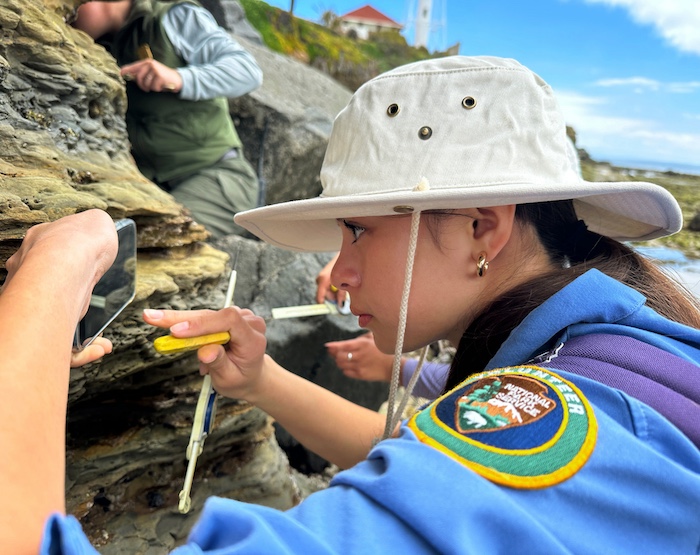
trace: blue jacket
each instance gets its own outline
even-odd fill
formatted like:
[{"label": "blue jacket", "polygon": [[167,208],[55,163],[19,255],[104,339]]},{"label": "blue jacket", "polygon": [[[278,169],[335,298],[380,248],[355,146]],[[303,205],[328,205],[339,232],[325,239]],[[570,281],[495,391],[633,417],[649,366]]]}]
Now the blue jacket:
[{"label": "blue jacket", "polygon": [[[576,280],[529,315],[505,342],[485,372],[470,379],[437,400],[402,427],[400,437],[379,443],[362,463],[337,475],[328,489],[313,494],[296,507],[286,512],[219,498],[210,498],[186,545],[175,550],[176,554],[293,553],[552,553],[601,554],[605,553],[696,554],[700,549],[700,451],[688,437],[655,409],[622,391],[583,376],[569,356],[569,372],[557,369],[559,343],[600,333],[616,335],[663,349],[660,353],[695,371],[688,379],[698,383],[700,331],[665,320],[645,306],[641,295],[594,270]],[[47,524],[43,553],[94,553],[75,518],[54,516]],[[545,350],[553,353],[542,362],[527,362]]]}]

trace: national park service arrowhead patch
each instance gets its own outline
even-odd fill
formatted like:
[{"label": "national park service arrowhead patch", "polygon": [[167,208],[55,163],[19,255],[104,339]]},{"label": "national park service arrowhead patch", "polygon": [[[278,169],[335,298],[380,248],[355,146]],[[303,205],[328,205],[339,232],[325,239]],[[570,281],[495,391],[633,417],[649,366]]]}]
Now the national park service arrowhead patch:
[{"label": "national park service arrowhead patch", "polygon": [[473,376],[411,418],[408,425],[421,441],[445,453],[493,482],[516,488],[540,488],[557,484],[572,476],[585,464],[593,450],[597,435],[597,423],[591,406],[578,388],[549,370],[532,366],[518,366],[484,372]]}]

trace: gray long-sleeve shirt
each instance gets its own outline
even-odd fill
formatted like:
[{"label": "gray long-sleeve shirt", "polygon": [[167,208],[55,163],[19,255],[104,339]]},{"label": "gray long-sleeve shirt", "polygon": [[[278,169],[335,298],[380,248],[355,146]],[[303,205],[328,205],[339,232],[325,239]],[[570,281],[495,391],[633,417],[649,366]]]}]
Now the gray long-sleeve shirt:
[{"label": "gray long-sleeve shirt", "polygon": [[262,83],[262,72],[252,55],[230,36],[226,30],[219,26],[211,14],[203,8],[190,4],[179,4],[172,7],[163,18],[163,27],[175,50],[187,63],[186,67],[177,68],[183,81],[180,97],[186,100],[202,100],[220,97],[232,98],[244,95],[258,88]]}]

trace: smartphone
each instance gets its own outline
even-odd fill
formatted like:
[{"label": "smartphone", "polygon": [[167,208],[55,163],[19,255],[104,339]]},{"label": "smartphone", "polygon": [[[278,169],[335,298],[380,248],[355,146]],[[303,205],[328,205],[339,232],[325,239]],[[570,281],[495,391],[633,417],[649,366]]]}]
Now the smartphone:
[{"label": "smartphone", "polygon": [[123,310],[133,299],[135,295],[136,273],[136,226],[133,220],[127,218],[115,221],[118,237],[118,252],[114,263],[98,282],[94,288],[87,312],[76,328],[74,342],[74,350],[81,350],[91,344]]}]

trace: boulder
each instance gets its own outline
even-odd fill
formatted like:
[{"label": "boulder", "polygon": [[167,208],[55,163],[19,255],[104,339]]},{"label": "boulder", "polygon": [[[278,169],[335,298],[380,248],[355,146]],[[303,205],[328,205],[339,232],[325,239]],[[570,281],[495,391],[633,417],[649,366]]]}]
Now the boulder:
[{"label": "boulder", "polygon": [[257,170],[265,191],[264,204],[272,204],[285,201],[318,196],[321,191],[319,174],[334,119],[350,100],[351,91],[338,83],[326,74],[305,64],[244,40],[238,40],[252,53],[263,70],[263,86],[247,95],[229,101],[231,112],[244,145],[245,156]]}]

